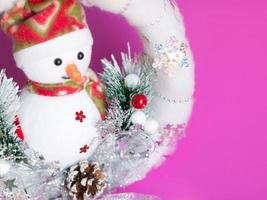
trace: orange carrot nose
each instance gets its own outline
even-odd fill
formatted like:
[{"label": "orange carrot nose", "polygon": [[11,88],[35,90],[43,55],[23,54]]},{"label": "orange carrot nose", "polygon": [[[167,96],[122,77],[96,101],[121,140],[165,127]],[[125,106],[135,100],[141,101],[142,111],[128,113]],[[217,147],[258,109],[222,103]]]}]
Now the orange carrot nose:
[{"label": "orange carrot nose", "polygon": [[80,84],[83,83],[84,79],[81,74],[76,65],[75,64],[71,64],[66,67],[66,72],[67,74],[70,78],[72,80],[75,82]]}]

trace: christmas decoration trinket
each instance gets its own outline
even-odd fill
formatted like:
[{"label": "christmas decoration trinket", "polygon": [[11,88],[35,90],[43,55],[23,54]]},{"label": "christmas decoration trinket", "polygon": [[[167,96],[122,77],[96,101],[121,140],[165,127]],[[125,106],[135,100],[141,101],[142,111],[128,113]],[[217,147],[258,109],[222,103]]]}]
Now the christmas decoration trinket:
[{"label": "christmas decoration trinket", "polygon": [[129,88],[134,88],[139,84],[140,80],[139,76],[138,76],[135,74],[130,74],[126,76],[125,79],[125,85]]},{"label": "christmas decoration trinket", "polygon": [[148,103],[148,101],[146,96],[142,94],[139,94],[135,95],[132,99],[132,104],[134,108],[138,109],[142,109],[146,107]]},{"label": "christmas decoration trinket", "polygon": [[75,165],[70,168],[65,181],[66,188],[68,189],[70,195],[74,197],[78,200],[82,200],[86,198],[84,197],[94,198],[101,194],[102,193],[104,188],[105,188],[105,174],[100,168],[97,163],[90,163],[86,161],[82,161]]},{"label": "christmas decoration trinket", "polygon": [[183,68],[184,67],[189,67],[189,62],[187,49],[187,45],[184,43],[180,43],[180,42],[175,36],[171,36],[165,45],[160,44],[156,44],[155,47],[155,52],[156,56],[154,60],[153,67],[158,70],[162,70],[170,77],[177,73],[179,67]]}]

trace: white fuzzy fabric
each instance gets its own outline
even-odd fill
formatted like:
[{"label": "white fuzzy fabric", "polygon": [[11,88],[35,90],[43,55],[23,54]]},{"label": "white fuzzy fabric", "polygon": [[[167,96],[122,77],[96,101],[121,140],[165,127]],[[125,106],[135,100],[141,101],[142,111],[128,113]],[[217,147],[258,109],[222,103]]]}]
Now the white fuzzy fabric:
[{"label": "white fuzzy fabric", "polygon": [[12,6],[18,1],[16,0],[0,0],[0,15],[4,12],[10,9],[11,7],[12,9]]},{"label": "white fuzzy fabric", "polygon": [[127,2],[127,0],[99,0],[101,1],[95,0],[80,0],[81,3],[89,7],[94,6],[96,6],[104,10],[114,13],[119,14],[121,10],[122,10],[124,6]]}]

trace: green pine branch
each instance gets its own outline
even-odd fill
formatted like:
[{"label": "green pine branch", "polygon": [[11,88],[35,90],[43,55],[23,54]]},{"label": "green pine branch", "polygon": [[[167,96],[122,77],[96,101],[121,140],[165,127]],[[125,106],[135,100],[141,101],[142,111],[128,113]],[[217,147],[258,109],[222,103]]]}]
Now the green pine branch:
[{"label": "green pine branch", "polygon": [[1,70],[0,75],[0,159],[9,159],[16,160],[23,157],[24,153],[20,146],[20,141],[15,134],[16,126],[14,123],[15,118],[20,105],[18,95],[19,89],[16,83],[12,79],[8,79],[5,74],[4,70]]},{"label": "green pine branch", "polygon": [[[130,52],[127,54],[122,53],[122,64],[121,68],[112,54],[112,63],[106,59],[102,59],[102,63],[104,67],[104,70],[100,77],[106,97],[108,105],[111,105],[112,112],[108,112],[108,118],[111,114],[117,117],[113,117],[114,123],[121,127],[120,128],[124,129],[128,129],[131,124],[129,121],[132,113],[134,110],[131,105],[131,100],[134,95],[139,94],[144,94],[148,99],[150,105],[153,95],[152,80],[152,76],[154,72],[151,59],[146,56],[139,57],[135,56],[132,60]],[[139,76],[140,82],[137,87],[133,88],[129,88],[125,86],[125,77],[129,74],[135,74]],[[150,107],[149,104],[143,111],[148,114]]]}]

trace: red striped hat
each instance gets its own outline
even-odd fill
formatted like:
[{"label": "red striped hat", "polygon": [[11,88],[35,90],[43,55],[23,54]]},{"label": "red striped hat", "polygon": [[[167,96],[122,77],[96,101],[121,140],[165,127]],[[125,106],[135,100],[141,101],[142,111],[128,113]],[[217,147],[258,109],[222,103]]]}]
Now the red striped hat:
[{"label": "red striped hat", "polygon": [[22,0],[20,3],[20,1],[9,11],[4,14],[1,20],[1,25],[5,33],[13,39],[14,43],[13,51],[16,52],[56,38],[79,30],[87,29],[87,25],[84,11],[81,5],[75,0]]}]

